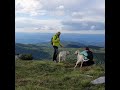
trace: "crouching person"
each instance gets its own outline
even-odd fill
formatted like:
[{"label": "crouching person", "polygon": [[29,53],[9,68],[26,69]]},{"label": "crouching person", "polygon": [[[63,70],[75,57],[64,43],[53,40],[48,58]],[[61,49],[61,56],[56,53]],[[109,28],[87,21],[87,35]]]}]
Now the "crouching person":
[{"label": "crouching person", "polygon": [[91,51],[90,50],[87,46],[85,49],[85,50],[80,53],[81,54],[85,57],[84,58],[83,66],[89,66],[94,64],[93,57],[93,52]]}]

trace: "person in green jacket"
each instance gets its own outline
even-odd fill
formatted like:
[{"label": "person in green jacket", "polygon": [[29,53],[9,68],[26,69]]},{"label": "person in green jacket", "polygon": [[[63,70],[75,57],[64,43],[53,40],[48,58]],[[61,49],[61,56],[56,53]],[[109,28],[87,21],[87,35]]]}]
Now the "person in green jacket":
[{"label": "person in green jacket", "polygon": [[58,62],[57,61],[58,49],[59,46],[63,47],[63,46],[60,42],[60,36],[61,32],[57,32],[52,38],[52,45],[54,49],[53,60],[54,61]]}]

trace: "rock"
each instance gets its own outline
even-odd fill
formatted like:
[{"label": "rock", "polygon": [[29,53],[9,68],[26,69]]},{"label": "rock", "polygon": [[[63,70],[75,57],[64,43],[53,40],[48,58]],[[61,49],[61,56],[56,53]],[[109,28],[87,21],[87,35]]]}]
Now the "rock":
[{"label": "rock", "polygon": [[105,83],[105,76],[101,76],[103,77],[100,77],[90,82],[93,84],[100,84]]},{"label": "rock", "polygon": [[23,54],[16,54],[15,56],[15,60],[20,59],[22,55]]},{"label": "rock", "polygon": [[15,55],[15,60],[19,59],[18,55]]}]

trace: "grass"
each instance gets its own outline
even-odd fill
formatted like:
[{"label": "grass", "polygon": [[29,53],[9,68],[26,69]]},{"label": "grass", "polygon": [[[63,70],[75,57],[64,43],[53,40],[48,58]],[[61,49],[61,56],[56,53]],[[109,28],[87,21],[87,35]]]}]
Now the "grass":
[{"label": "grass", "polygon": [[[15,90],[105,90],[105,84],[99,85],[93,85],[89,82],[95,79],[100,76],[103,76],[105,74],[104,65],[95,65],[87,67],[83,67],[81,70],[78,66],[75,70],[73,69],[74,65],[74,64],[69,63],[65,62],[61,63],[55,63],[51,61],[45,61],[47,60],[41,61],[36,61],[38,60],[30,61],[16,60],[15,63],[16,72],[15,76]],[[86,76],[88,75],[92,76],[90,77]]]}]

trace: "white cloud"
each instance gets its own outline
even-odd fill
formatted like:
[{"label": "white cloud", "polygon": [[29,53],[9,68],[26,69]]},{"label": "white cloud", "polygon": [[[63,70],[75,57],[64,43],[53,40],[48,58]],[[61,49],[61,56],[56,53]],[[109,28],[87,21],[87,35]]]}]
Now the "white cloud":
[{"label": "white cloud", "polygon": [[84,17],[84,13],[82,12],[73,12],[71,16],[73,17],[71,18],[75,18],[82,19]]},{"label": "white cloud", "polygon": [[85,16],[87,17],[83,16],[82,18],[72,18],[72,21],[83,21],[87,22],[85,21],[98,22],[103,22],[104,23],[105,22],[105,18],[100,16],[87,16],[89,17]]},{"label": "white cloud", "polygon": [[83,21],[94,21],[101,22],[105,22],[105,20],[104,11],[93,9],[95,10],[87,11],[89,10],[78,12],[73,12],[71,15],[73,19],[77,19]]},{"label": "white cloud", "polygon": [[33,33],[55,33],[59,31],[63,33],[74,33],[79,34],[77,33],[82,34],[105,34],[105,31],[103,30],[86,30],[76,31],[62,30],[57,29],[53,30],[46,30],[48,29],[43,30],[41,29],[37,30],[29,28],[17,28],[16,32],[20,32]]},{"label": "white cloud", "polygon": [[[15,0],[15,4],[16,20],[16,31],[20,31],[18,30],[27,31],[34,31],[47,32],[47,30],[53,32],[57,30],[63,30],[63,32],[74,32],[67,29],[68,25],[65,25],[61,22],[64,21],[69,21],[74,23],[79,24],[79,22],[83,22],[81,23],[83,27],[88,27],[88,25],[86,22],[106,23],[105,22],[105,0]],[[96,28],[94,25],[89,28],[93,30]],[[76,27],[71,24],[71,28]],[[26,15],[26,17],[22,17],[24,16],[25,13]],[[83,31],[78,31],[78,32],[82,32]],[[86,34],[87,32],[84,31]],[[28,14],[28,18],[27,16]],[[67,28],[64,28],[65,27]],[[19,30],[18,29],[19,27]]]},{"label": "white cloud", "polygon": [[[54,19],[48,20],[40,20],[31,18],[27,18],[23,17],[21,18],[20,16],[18,19],[17,17],[15,21],[16,23],[16,28],[19,28],[20,25],[21,27],[21,25],[25,27],[23,28],[29,28],[30,27],[35,29],[36,31],[36,29],[39,30],[39,29],[42,30],[47,30],[52,29],[57,30],[55,29],[61,30],[62,28],[61,20]],[[17,30],[18,29],[16,29],[16,30]]]},{"label": "white cloud", "polygon": [[[74,15],[81,15],[81,14],[85,12],[83,11],[94,11],[95,9],[99,11],[100,11],[100,10],[104,12],[105,6],[105,1],[103,0],[90,0],[92,1],[86,0],[69,0],[71,1],[67,0],[16,0],[15,3],[16,13],[21,13],[28,14],[32,16],[42,15],[46,15],[46,12],[42,13],[44,12],[41,12],[41,10],[45,10],[48,11],[49,15],[52,12],[56,12],[58,10],[63,10],[64,8],[64,14],[67,15],[71,13],[73,13],[73,16],[75,12],[78,13]],[[63,14],[63,11],[59,11],[60,14],[62,12]],[[69,13],[67,12],[68,10],[69,12]]]},{"label": "white cloud", "polygon": [[[22,17],[17,17],[15,21],[16,23],[16,32],[20,32],[20,29],[23,33],[23,31],[26,32],[30,32],[28,31],[33,32],[33,31],[38,32],[48,32],[46,31],[50,32],[54,32],[55,30],[55,33],[57,29],[58,31],[61,30],[61,31],[67,33],[65,32],[69,32],[73,33],[71,32],[75,33],[73,32],[83,33],[83,31],[80,29],[84,28],[85,29],[86,27],[86,31],[84,30],[84,33],[87,33],[88,29],[90,30],[94,30],[95,28],[94,24],[96,23],[91,22],[93,23],[91,27],[90,25],[91,24],[84,21],[86,20],[82,21],[81,22],[81,18],[80,20],[78,19],[72,19],[68,21],[64,20],[65,21],[56,19],[44,20],[40,20],[36,18],[37,19],[32,18],[28,18],[24,17],[20,18]],[[65,24],[63,23],[64,21],[65,23]],[[99,26],[99,24],[96,25]],[[98,32],[97,30],[96,32]],[[92,33],[94,33],[93,31]]]},{"label": "white cloud", "polygon": [[53,15],[61,16],[65,15],[65,12],[60,10],[53,12]]},{"label": "white cloud", "polygon": [[65,6],[61,5],[57,7],[55,8],[57,9],[64,9],[64,7]]},{"label": "white cloud", "polygon": [[32,12],[31,12],[30,16],[38,16],[38,15],[42,16],[47,14],[47,11],[45,10],[40,10],[38,11],[34,12],[36,11]]},{"label": "white cloud", "polygon": [[15,9],[16,13],[26,13],[32,15],[30,14],[35,15],[39,14],[39,10],[42,9],[43,5],[41,4],[40,0],[16,0],[15,3]]}]

